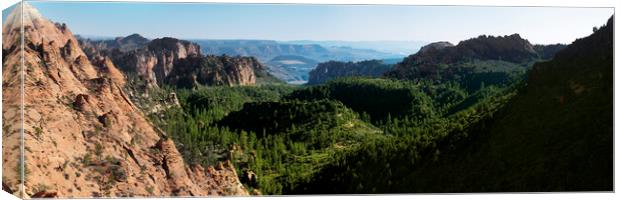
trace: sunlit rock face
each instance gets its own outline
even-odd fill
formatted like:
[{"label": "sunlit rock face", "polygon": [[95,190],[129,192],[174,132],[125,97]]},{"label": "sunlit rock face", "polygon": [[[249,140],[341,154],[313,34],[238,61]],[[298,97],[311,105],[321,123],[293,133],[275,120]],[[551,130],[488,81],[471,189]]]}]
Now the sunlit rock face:
[{"label": "sunlit rock face", "polygon": [[[84,52],[66,24],[53,23],[46,19],[27,3],[22,3],[24,20],[20,21],[22,12],[19,6],[8,17],[3,30],[3,120],[5,125],[3,133],[3,187],[25,197],[83,197],[104,196],[108,197],[161,196],[248,195],[240,183],[232,166],[228,165],[217,169],[186,165],[172,140],[164,138],[164,133],[153,127],[142,112],[129,99],[122,88],[126,81],[123,74],[109,57],[100,55],[89,58]],[[23,182],[25,187],[20,187],[21,180],[19,173],[19,142],[21,91],[22,81],[24,89],[24,117],[23,124],[25,151],[24,157],[26,173]],[[176,51],[161,54],[175,60],[179,54],[183,57],[198,51],[197,47],[175,45]],[[24,45],[21,53],[20,30],[20,24],[24,25]],[[162,70],[166,71],[166,65],[161,65]],[[21,54],[24,62],[22,71]]]}]

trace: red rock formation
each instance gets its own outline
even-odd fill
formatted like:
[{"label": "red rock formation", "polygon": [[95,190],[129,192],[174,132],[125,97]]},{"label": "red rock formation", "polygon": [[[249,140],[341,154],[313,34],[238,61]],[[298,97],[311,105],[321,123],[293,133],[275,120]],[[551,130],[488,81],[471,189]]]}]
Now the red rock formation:
[{"label": "red rock formation", "polygon": [[[205,56],[201,55],[200,46],[191,42],[168,37],[155,39],[141,46],[132,45],[133,48],[123,48],[125,44],[121,41],[130,40],[125,38],[113,40],[95,42],[88,40],[81,40],[80,43],[83,44],[83,48],[91,58],[101,56],[110,57],[121,70],[138,74],[145,82],[148,88],[161,86],[163,84],[170,84],[176,86],[177,82],[182,82],[182,87],[194,86],[199,84],[206,85],[254,85],[262,78],[268,81],[277,80],[266,72],[266,68],[253,57],[243,57],[213,56],[214,55]],[[139,37],[134,35],[127,37]]]},{"label": "red rock formation", "polygon": [[[164,134],[151,125],[139,109],[134,106],[122,89],[124,82],[122,74],[109,59],[102,56],[89,61],[66,25],[54,24],[41,16],[31,5],[23,3],[25,32],[24,37],[24,74],[21,73],[21,57],[19,37],[20,7],[9,15],[3,34],[3,52],[8,53],[4,56],[3,71],[3,134],[3,186],[17,190],[14,194],[47,197],[137,196],[206,195],[216,193],[228,195],[248,195],[240,184],[233,167],[213,172],[186,165],[171,140],[164,139]],[[20,75],[24,75],[23,86],[25,90],[24,107],[24,155],[26,174],[24,178],[24,187],[20,187],[21,180],[18,169],[20,117]],[[204,175],[208,173],[223,174],[224,178]],[[232,185],[239,190],[229,190]]]},{"label": "red rock formation", "polygon": [[[82,40],[81,43],[88,56],[94,58],[101,56],[110,57],[122,70],[130,72],[135,72],[147,82],[147,86],[152,87],[156,87],[160,86],[165,78],[170,72],[177,61],[186,57],[200,55],[200,47],[196,44],[187,41],[166,37],[149,41],[145,39],[133,39],[141,36],[135,34],[122,38],[117,38],[116,40],[95,42],[87,40]],[[128,45],[132,48],[127,47]]]},{"label": "red rock formation", "polygon": [[114,82],[122,87],[126,84],[126,82],[122,72],[119,71],[113,63],[108,57],[97,56],[93,58],[92,63],[96,66],[98,66],[100,70],[102,75],[109,76]]},{"label": "red rock formation", "polygon": [[241,57],[215,56],[210,55],[206,56],[191,56],[187,58],[179,60],[176,64],[175,68],[170,73],[166,80],[166,83],[180,87],[192,88],[198,85],[224,85],[228,86],[239,85],[253,85],[257,83],[257,72],[265,71],[265,67],[255,59],[252,57]]}]

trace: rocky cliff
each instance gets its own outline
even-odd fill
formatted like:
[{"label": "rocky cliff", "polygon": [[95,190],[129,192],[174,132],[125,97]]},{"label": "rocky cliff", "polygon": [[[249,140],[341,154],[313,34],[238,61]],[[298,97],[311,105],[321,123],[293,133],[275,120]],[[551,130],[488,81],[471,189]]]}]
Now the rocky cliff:
[{"label": "rocky cliff", "polygon": [[123,38],[118,38],[114,40],[95,41],[85,40],[81,40],[81,44],[89,57],[100,56],[109,56],[124,71],[131,73],[135,73],[144,79],[150,87],[154,87],[161,86],[165,78],[171,71],[175,62],[191,55],[200,55],[200,47],[196,44],[190,42],[168,37],[161,38],[150,41],[137,34],[133,34]]},{"label": "rocky cliff", "polygon": [[100,41],[81,40],[84,49],[90,57],[105,55],[111,57],[114,62],[118,64],[120,69],[128,73],[135,73],[147,82],[147,87],[157,87],[167,83],[175,87],[177,83],[184,84],[180,87],[190,87],[189,85],[252,85],[265,79],[275,80],[255,58],[251,57],[207,56],[201,55],[201,46],[188,41],[167,37],[152,40],[134,48],[126,48],[141,41],[139,34],[134,34],[123,38],[118,38],[114,40]]},{"label": "rocky cliff", "polygon": [[[65,24],[55,24],[44,18],[30,4],[22,3],[23,14],[18,6],[9,16],[3,28],[3,60],[3,146],[3,187],[25,197],[82,197],[105,196],[109,197],[162,196],[247,195],[231,164],[227,163],[216,168],[186,165],[173,143],[165,134],[154,127],[127,97],[122,88],[124,83],[123,75],[110,58],[103,55],[89,59]],[[20,85],[20,75],[23,75],[24,99],[23,111],[24,151],[23,158],[19,159]],[[179,54],[185,56],[196,50],[182,49],[173,42],[174,47],[170,51],[162,50],[161,58],[177,59]],[[19,27],[24,23],[24,53],[20,52]],[[23,73],[21,68],[21,54],[24,58]],[[19,160],[24,160],[24,167],[20,167]],[[25,177],[20,177],[20,171],[24,171]],[[154,44],[167,46],[166,42]]]},{"label": "rocky cliff", "polygon": [[199,85],[223,85],[227,86],[240,85],[252,85],[257,83],[257,79],[266,74],[256,74],[255,72],[266,70],[264,66],[252,57],[244,57],[214,56],[210,55],[208,56],[192,56],[179,60],[165,81],[168,85],[173,85],[184,88],[193,88]]}]

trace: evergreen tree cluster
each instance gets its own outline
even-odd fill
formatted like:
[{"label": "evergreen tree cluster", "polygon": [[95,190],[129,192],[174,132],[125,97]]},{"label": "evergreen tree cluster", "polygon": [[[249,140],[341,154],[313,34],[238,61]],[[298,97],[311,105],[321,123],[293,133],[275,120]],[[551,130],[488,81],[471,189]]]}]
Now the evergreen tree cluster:
[{"label": "evergreen tree cluster", "polygon": [[[535,64],[529,69],[530,63],[507,63],[501,60],[472,60],[454,63],[460,67],[432,65],[443,72],[441,79],[430,77],[400,80],[381,78],[346,77],[331,80],[321,85],[303,86],[271,85],[235,87],[199,87],[192,89],[175,89],[182,108],[170,108],[160,117],[153,117],[153,121],[174,139],[185,160],[191,164],[214,165],[227,159],[233,162],[243,183],[251,190],[258,189],[264,194],[387,193],[438,192],[551,191],[576,190],[611,190],[613,169],[613,58],[612,27],[606,25],[588,38],[580,39],[559,52],[553,60]],[[492,38],[491,43],[501,43],[519,36],[508,36],[501,38]],[[525,56],[529,59],[531,52],[514,51],[508,48],[503,50]],[[481,55],[495,58],[495,54],[485,54],[487,48],[480,47]]]}]

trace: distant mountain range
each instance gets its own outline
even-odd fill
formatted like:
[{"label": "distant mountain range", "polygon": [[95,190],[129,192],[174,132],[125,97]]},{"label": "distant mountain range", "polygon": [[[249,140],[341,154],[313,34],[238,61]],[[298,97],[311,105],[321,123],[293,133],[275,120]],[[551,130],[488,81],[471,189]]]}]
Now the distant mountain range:
[{"label": "distant mountain range", "polygon": [[190,40],[203,47],[203,53],[218,55],[225,54],[234,56],[238,55],[243,56],[253,56],[257,58],[261,61],[268,61],[278,56],[285,55],[292,55],[303,56],[321,62],[332,60],[343,61],[358,61],[370,59],[378,59],[402,57],[402,55],[380,51],[370,48],[358,48],[350,46],[341,45],[337,46],[333,45],[325,45],[331,43],[318,41],[315,43],[309,43],[298,44],[287,42],[283,42],[271,40],[217,40],[204,39],[200,40]]},{"label": "distant mountain range", "polygon": [[310,72],[309,84],[320,84],[332,79],[351,76],[382,77],[386,72],[386,76],[393,78],[415,80],[444,80],[456,81],[469,90],[474,91],[487,84],[503,84],[520,77],[534,62],[553,58],[554,54],[567,46],[562,44],[546,45],[533,45],[516,34],[505,36],[488,36],[484,35],[463,41],[456,45],[446,41],[435,42],[424,46],[416,53],[404,58],[398,58],[357,62],[338,62],[332,61],[320,63],[317,68]]},{"label": "distant mountain range", "polygon": [[[564,48],[563,44],[549,45],[534,45],[517,34],[506,36],[481,36],[463,41],[456,45],[446,42],[437,42],[422,46],[425,42],[417,41],[314,41],[310,40],[288,41],[262,40],[223,40],[199,39],[189,41],[201,47],[199,53],[205,55],[249,56],[254,57],[261,63],[270,74],[283,81],[290,83],[306,83],[309,78],[309,72],[316,68],[317,64],[331,61],[344,62],[358,62],[368,60],[382,60],[384,64],[396,64],[394,70],[388,71],[388,76],[396,78],[414,79],[421,78],[454,78],[445,76],[460,76],[464,74],[469,74],[468,70],[496,73],[498,71],[516,71],[523,72],[527,66],[538,60],[550,59],[558,51]],[[150,40],[136,34],[130,36],[104,40],[96,44],[101,48],[115,48],[125,52],[146,45]],[[330,74],[328,79],[337,78],[339,74],[358,74],[341,71],[342,73]],[[489,69],[481,69],[490,65],[504,67]],[[407,57],[402,54],[407,52],[415,52]],[[361,72],[366,70],[353,69],[351,70]],[[452,66],[442,69],[443,65]],[[164,77],[158,76],[159,82]]]},{"label": "distant mountain range", "polygon": [[[313,41],[309,40],[289,41],[261,40],[228,40],[206,39],[194,39],[189,41],[193,42],[201,47],[201,54],[208,55],[249,56],[257,58],[259,62],[266,65],[267,69],[276,77],[281,80],[291,83],[303,83],[307,82],[309,76],[308,72],[315,68],[317,63],[330,61],[353,62],[368,60],[383,60],[388,64],[392,64],[401,61],[404,56],[417,51],[425,43],[418,41]],[[82,40],[105,41],[98,44],[102,48],[117,48],[123,50],[130,50],[135,48],[140,45],[143,45],[150,40],[137,34],[133,34],[126,37],[77,36]]]},{"label": "distant mountain range", "polygon": [[291,83],[295,82],[300,83],[306,82],[308,78],[308,72],[316,67],[316,63],[330,61],[341,61],[345,62],[375,59],[399,59],[404,56],[401,54],[379,51],[373,48],[379,47],[381,43],[377,42],[346,42],[324,41],[297,41],[285,42],[270,40],[220,40],[200,39],[202,40],[191,40],[202,47],[202,53],[208,55],[222,55],[224,54],[232,56],[251,56],[255,57],[261,62],[267,65],[267,68],[278,78],[287,82]]},{"label": "distant mountain range", "polygon": [[294,41],[287,41],[282,43],[293,44],[298,44],[302,45],[311,44],[316,44],[327,47],[348,47],[358,49],[372,49],[377,51],[400,55],[404,56],[415,53],[424,45],[429,43],[425,41],[348,41],[330,40],[326,41],[308,40],[296,40]]}]

